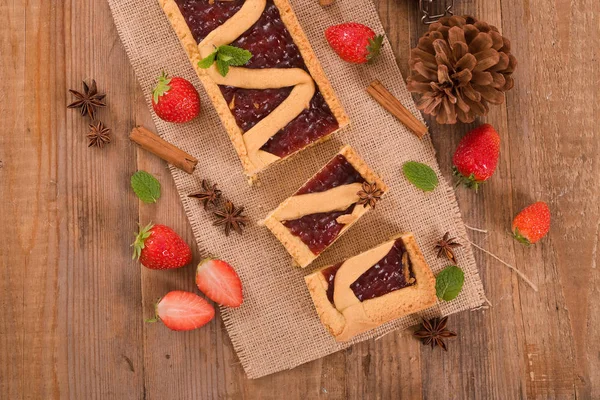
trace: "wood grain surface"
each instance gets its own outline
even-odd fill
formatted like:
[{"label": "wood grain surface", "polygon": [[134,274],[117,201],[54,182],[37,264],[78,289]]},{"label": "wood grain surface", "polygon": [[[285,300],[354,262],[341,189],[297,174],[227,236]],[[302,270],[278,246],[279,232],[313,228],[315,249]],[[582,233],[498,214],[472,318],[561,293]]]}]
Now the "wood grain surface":
[{"label": "wood grain surface", "polygon": [[[143,321],[152,314],[152,303],[169,289],[193,290],[193,267],[167,273],[147,270],[132,261],[129,245],[138,222],[157,221],[170,225],[192,244],[194,240],[165,163],[129,142],[127,134],[137,123],[152,127],[150,115],[118,37],[106,2],[99,0],[0,0],[0,117],[0,399],[373,399],[600,399],[600,270],[597,266],[600,223],[600,136],[595,119],[600,112],[600,30],[598,1],[458,0],[457,14],[472,14],[498,26],[511,41],[519,64],[515,88],[508,93],[505,105],[494,108],[486,119],[502,134],[502,152],[498,171],[479,193],[456,189],[466,224],[490,230],[488,234],[472,232],[470,240],[488,249],[526,273],[539,287],[537,294],[507,268],[475,249],[490,308],[451,316],[449,325],[459,333],[446,353],[423,346],[406,332],[396,332],[288,371],[253,381],[246,379],[219,317],[197,332],[177,333]],[[80,87],[82,79],[93,77],[107,94],[108,107],[98,115],[113,131],[114,141],[103,150],[86,148],[87,121],[65,106],[72,100],[66,89]],[[426,28],[420,24],[415,0],[375,0],[403,73],[407,75],[409,51]],[[550,236],[531,248],[521,247],[506,234],[513,216],[526,204],[542,199],[550,204],[553,220]],[[430,121],[432,134],[444,176],[451,180],[451,155],[462,134],[477,124],[442,127]],[[139,168],[153,173],[163,183],[163,196],[157,205],[140,204],[129,187],[129,176]]]}]

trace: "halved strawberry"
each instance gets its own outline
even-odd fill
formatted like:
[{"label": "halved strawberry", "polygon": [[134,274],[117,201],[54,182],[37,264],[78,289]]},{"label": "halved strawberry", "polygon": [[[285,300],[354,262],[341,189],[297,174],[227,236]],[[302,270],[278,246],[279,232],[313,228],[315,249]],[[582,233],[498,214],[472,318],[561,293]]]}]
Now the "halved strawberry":
[{"label": "halved strawberry", "polygon": [[201,297],[191,292],[179,291],[171,291],[161,298],[155,306],[155,318],[146,320],[146,322],[156,322],[160,320],[170,329],[176,331],[186,331],[198,328],[208,323],[214,318],[215,312],[213,306]]},{"label": "halved strawberry", "polygon": [[232,267],[224,261],[210,258],[207,258],[198,265],[196,276],[196,283],[199,289],[210,299],[219,304],[230,307],[239,307],[243,301],[242,284],[240,278]]}]

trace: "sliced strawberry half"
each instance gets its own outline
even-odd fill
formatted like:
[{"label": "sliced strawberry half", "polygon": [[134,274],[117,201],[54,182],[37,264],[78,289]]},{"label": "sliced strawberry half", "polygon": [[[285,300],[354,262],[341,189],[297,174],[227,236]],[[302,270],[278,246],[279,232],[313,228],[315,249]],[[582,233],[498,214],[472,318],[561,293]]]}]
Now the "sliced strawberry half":
[{"label": "sliced strawberry half", "polygon": [[230,307],[238,307],[242,304],[243,300],[242,284],[240,278],[231,265],[221,260],[209,258],[200,262],[197,269],[196,276],[196,283],[199,289],[209,298],[218,304]]},{"label": "sliced strawberry half", "polygon": [[156,322],[160,320],[170,329],[176,331],[186,331],[195,329],[201,327],[209,322],[214,318],[215,312],[213,306],[201,297],[191,292],[179,291],[171,291],[159,300],[155,307],[155,318],[147,320],[146,322]]}]

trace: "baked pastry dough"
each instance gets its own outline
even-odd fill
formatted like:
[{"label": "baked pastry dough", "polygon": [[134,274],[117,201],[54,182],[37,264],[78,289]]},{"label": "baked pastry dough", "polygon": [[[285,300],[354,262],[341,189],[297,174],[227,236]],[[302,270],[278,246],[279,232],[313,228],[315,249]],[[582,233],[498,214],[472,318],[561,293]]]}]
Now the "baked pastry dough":
[{"label": "baked pastry dough", "polygon": [[[287,0],[247,0],[242,4],[238,1],[205,0],[206,4],[199,0],[158,0],[179,38],[206,91],[231,139],[246,174],[251,177],[268,166],[328,137],[340,128],[348,124],[348,118],[335,94],[318,61]],[[256,37],[251,35],[246,44],[256,50],[252,57],[259,63],[251,68],[231,67],[225,77],[221,76],[214,65],[208,69],[198,68],[198,62],[213,52],[216,47],[229,44],[249,32],[253,35],[266,11],[271,19],[256,32],[272,29],[277,21],[284,25],[275,33],[284,38],[291,36],[292,43],[282,43],[267,36],[259,38],[272,46],[276,45],[284,47],[277,50],[285,61],[278,60],[286,68],[266,67],[264,60],[269,56],[259,52]],[[225,95],[233,89],[241,89],[245,96],[264,99],[265,95],[255,92],[291,88],[289,95],[275,93],[270,96],[286,97],[272,110],[262,110],[264,104],[250,100],[244,105],[257,110],[241,110],[237,116],[232,111],[236,104],[235,94],[226,100]],[[327,115],[319,117],[318,111],[314,113],[309,123],[301,124],[285,137],[276,137],[307,111],[312,111],[314,106]],[[266,148],[275,140],[287,143],[294,142],[278,155]],[[228,18],[223,23],[207,33],[205,28],[216,21],[201,19],[214,18],[214,13],[221,13],[221,19]],[[285,59],[297,56],[302,58],[294,64],[301,67],[288,68]],[[260,116],[254,115],[250,122],[243,119],[254,112]],[[316,129],[326,129],[320,132],[305,132]],[[313,105],[320,99],[323,104],[319,106]],[[279,12],[272,12],[273,5]],[[278,103],[273,100],[265,104]],[[204,30],[197,27],[200,23]],[[322,122],[329,117],[330,121]]]},{"label": "baked pastry dough", "polygon": [[365,183],[374,184],[383,196],[388,189],[381,179],[374,173],[350,146],[345,146],[332,160],[310,179],[306,182],[304,186],[292,196],[282,202],[279,207],[269,214],[262,223],[277,237],[299,266],[306,267],[347,230],[372,207],[367,204],[358,204],[360,199],[359,195]]},{"label": "baked pastry dough", "polygon": [[436,303],[435,277],[426,262],[412,233],[406,233],[360,254],[333,266],[327,267],[305,277],[306,283],[322,323],[337,341],[347,341],[356,335],[375,328],[384,323],[432,306]]}]

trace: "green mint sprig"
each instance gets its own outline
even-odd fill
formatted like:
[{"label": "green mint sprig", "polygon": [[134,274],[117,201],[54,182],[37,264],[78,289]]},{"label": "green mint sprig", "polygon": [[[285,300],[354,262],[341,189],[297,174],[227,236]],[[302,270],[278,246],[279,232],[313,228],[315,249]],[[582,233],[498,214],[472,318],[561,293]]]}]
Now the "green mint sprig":
[{"label": "green mint sprig", "polygon": [[464,280],[464,273],[458,266],[448,266],[437,275],[436,280],[436,291],[437,297],[445,301],[450,301],[456,298],[463,288]]},{"label": "green mint sprig", "polygon": [[436,174],[431,167],[425,164],[413,161],[409,161],[404,164],[402,168],[405,176],[410,182],[418,188],[426,192],[429,191],[433,191],[437,186],[439,182]]},{"label": "green mint sprig", "polygon": [[131,178],[131,186],[134,191],[139,199],[146,203],[156,203],[160,197],[161,193],[161,187],[160,183],[156,178],[146,171],[140,170],[133,174]]},{"label": "green mint sprig", "polygon": [[216,62],[217,69],[222,76],[226,76],[229,71],[229,66],[243,66],[252,58],[252,54],[247,50],[228,45],[222,45],[215,49],[215,51],[198,62],[198,67],[205,69],[209,68]]}]

